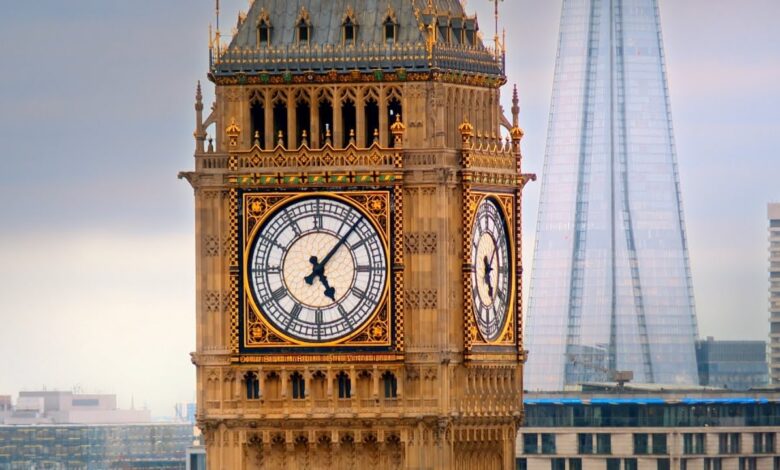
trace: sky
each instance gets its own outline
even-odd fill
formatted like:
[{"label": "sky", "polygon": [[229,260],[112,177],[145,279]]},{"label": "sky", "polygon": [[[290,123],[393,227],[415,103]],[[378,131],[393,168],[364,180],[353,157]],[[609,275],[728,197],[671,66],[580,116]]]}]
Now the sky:
[{"label": "sky", "polygon": [[[194,91],[197,80],[203,80],[208,101],[213,93],[207,80],[207,28],[214,15],[212,0],[70,0],[38,0],[5,7],[0,24],[0,278],[0,395],[42,388],[118,394],[119,406],[149,406],[155,416],[172,415],[174,403],[194,401],[194,369],[188,355],[194,348],[194,226],[192,189],[176,173],[193,167]],[[700,335],[726,339],[766,339],[768,334],[766,202],[780,201],[780,28],[780,4],[775,0],[660,0],[668,77]],[[561,4],[559,0],[507,0],[502,3],[502,27],[507,28],[508,78],[520,91],[525,172],[542,170]],[[527,185],[524,203],[524,255],[527,277],[531,269],[539,190],[539,182]],[[477,11],[485,37],[493,37],[492,2],[468,0],[468,11]],[[222,0],[223,25],[230,24],[246,0]],[[511,88],[505,87],[504,108],[510,110]]]}]

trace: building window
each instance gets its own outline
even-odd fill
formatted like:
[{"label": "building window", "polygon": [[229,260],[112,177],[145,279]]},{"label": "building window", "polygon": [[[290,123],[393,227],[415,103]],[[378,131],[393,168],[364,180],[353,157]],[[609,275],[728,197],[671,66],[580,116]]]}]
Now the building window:
[{"label": "building window", "polygon": [[347,17],[342,25],[343,29],[343,41],[344,45],[349,46],[354,46],[356,41],[357,26],[356,25],[351,17]]},{"label": "building window", "polygon": [[582,460],[579,458],[570,458],[569,461],[569,470],[582,470]]},{"label": "building window", "polygon": [[624,469],[627,470],[638,470],[637,458],[627,458],[625,459],[624,460]]},{"label": "building window", "polygon": [[396,43],[397,39],[397,30],[398,26],[389,15],[384,22],[384,29],[385,43],[388,45],[392,45]]},{"label": "building window", "polygon": [[296,372],[290,376],[292,387],[292,399],[305,399],[305,381],[303,377],[300,373]]},{"label": "building window", "polygon": [[596,434],[597,440],[596,444],[597,444],[596,452],[599,454],[611,454],[611,435],[604,433],[602,434]]},{"label": "building window", "polygon": [[258,378],[256,374],[252,372],[248,372],[244,375],[244,379],[246,390],[246,397],[248,400],[259,399],[260,397],[260,389],[259,382]]},{"label": "building window", "polygon": [[688,463],[687,459],[681,459],[680,462],[680,470],[688,470]]},{"label": "building window", "polygon": [[657,470],[670,470],[670,459],[666,458],[662,458],[664,459],[658,459],[657,462]]},{"label": "building window", "polygon": [[383,382],[384,388],[384,394],[385,398],[397,398],[397,380],[394,374],[388,371],[383,374],[381,378]]},{"label": "building window", "polygon": [[648,434],[633,434],[634,446],[634,453],[638,455],[644,455],[648,454]]},{"label": "building window", "polygon": [[528,470],[527,462],[525,458],[517,458],[516,461],[516,470]]},{"label": "building window", "polygon": [[566,460],[563,458],[553,458],[551,461],[551,470],[566,470],[565,467]]},{"label": "building window", "polygon": [[270,32],[271,30],[270,23],[264,19],[259,22],[257,30],[257,42],[259,47],[266,47],[270,45]]},{"label": "building window", "polygon": [[298,36],[298,43],[301,45],[309,45],[309,28],[305,21],[301,20],[298,24],[297,28]]},{"label": "building window", "polygon": [[683,454],[701,454],[705,453],[705,434],[701,433],[683,433]]},{"label": "building window", "polygon": [[350,378],[347,373],[342,371],[337,376],[337,381],[339,398],[345,399],[347,398],[351,398],[351,383]]},{"label": "building window", "polygon": [[657,433],[652,435],[652,453],[656,455],[663,455],[668,453],[667,448],[667,436],[668,435],[664,434]]},{"label": "building window", "polygon": [[757,470],[757,461],[755,457],[739,457],[739,470]]},{"label": "building window", "polygon": [[614,458],[608,458],[606,462],[606,470],[620,470],[620,459]]},{"label": "building window", "polygon": [[554,434],[546,433],[541,434],[542,450],[542,454],[556,454],[556,443]]},{"label": "building window", "polygon": [[775,433],[754,433],[753,438],[754,436],[754,453],[775,453]]},{"label": "building window", "polygon": [[578,434],[578,454],[593,454],[593,434]]},{"label": "building window", "polygon": [[538,445],[538,434],[523,434],[523,454],[536,454],[539,452]]}]

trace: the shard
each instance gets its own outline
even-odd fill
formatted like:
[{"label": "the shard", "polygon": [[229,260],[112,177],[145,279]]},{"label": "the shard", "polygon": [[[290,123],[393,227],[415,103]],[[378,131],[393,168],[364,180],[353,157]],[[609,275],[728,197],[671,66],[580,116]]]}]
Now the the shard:
[{"label": "the shard", "polygon": [[657,0],[564,0],[551,106],[525,340],[529,353],[525,383],[527,390],[558,390],[577,383],[611,381],[619,377],[618,371],[631,371],[636,383],[698,384],[694,342],[697,328],[668,93]]}]

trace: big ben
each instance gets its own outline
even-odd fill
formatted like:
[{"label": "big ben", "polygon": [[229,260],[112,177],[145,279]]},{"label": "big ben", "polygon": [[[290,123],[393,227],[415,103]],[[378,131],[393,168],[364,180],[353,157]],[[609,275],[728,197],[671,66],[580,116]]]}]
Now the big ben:
[{"label": "big ben", "polygon": [[240,13],[230,42],[225,44],[216,31],[211,39],[209,79],[215,88],[215,100],[206,114],[200,84],[196,92],[195,170],[181,173],[194,188],[196,223],[196,351],[191,354],[197,371],[197,421],[206,441],[208,469],[514,469],[514,442],[522,416],[522,371],[525,358],[522,342],[521,289],[521,192],[531,175],[522,173],[517,92],[509,119],[499,104],[501,87],[506,84],[504,48],[483,45],[476,18],[466,14],[459,0],[254,0],[247,12]]}]

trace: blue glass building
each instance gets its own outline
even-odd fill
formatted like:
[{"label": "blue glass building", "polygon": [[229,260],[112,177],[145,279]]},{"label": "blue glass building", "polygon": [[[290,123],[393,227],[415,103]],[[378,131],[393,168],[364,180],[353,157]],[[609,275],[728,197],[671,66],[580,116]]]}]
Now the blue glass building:
[{"label": "blue glass building", "polygon": [[695,345],[697,330],[662,45],[657,0],[564,0],[551,106],[525,342],[530,353],[526,369],[526,390],[559,390],[567,384],[611,380],[614,371],[632,371],[635,383],[698,384]]}]

